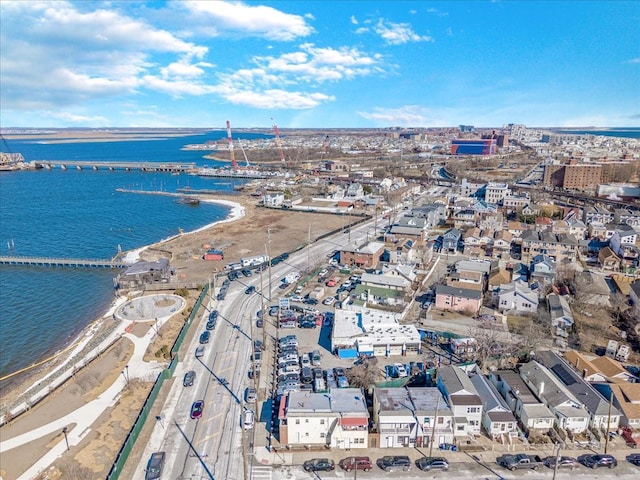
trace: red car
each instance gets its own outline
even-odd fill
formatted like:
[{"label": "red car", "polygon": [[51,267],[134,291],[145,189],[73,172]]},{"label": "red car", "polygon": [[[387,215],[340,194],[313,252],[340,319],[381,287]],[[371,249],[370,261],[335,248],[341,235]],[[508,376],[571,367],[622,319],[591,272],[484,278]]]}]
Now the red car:
[{"label": "red car", "polygon": [[199,419],[202,415],[204,405],[204,401],[202,400],[198,400],[193,403],[191,408],[190,417],[193,419]]}]

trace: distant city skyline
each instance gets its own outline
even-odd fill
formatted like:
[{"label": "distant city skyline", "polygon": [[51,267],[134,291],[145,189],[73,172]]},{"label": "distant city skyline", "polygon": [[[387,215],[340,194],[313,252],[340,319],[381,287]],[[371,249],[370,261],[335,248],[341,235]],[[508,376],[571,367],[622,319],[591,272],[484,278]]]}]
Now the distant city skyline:
[{"label": "distant city skyline", "polygon": [[640,127],[640,1],[627,1],[371,1],[237,2],[215,1],[1,1],[0,6],[0,115],[2,128],[17,127],[198,127],[223,129],[227,119],[237,128],[268,128],[275,122],[281,128],[324,128],[453,127],[463,124],[482,128],[514,123],[535,127]]}]

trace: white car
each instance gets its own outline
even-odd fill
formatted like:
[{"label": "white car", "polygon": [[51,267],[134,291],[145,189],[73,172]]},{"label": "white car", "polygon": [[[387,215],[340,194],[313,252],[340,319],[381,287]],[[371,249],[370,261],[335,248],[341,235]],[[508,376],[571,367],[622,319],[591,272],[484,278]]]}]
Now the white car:
[{"label": "white car", "polygon": [[403,378],[408,376],[404,365],[400,363],[397,363],[393,365],[395,368],[399,378]]},{"label": "white car", "polygon": [[242,420],[243,429],[248,430],[253,428],[254,426],[254,419],[255,415],[253,411],[251,410],[247,410],[243,413]]},{"label": "white car", "polygon": [[331,296],[332,297],[326,297],[328,298],[324,299],[322,303],[325,305],[330,306],[334,304],[336,300],[335,297]]},{"label": "white car", "polygon": [[311,362],[309,358],[308,354],[302,354],[300,357],[300,364],[303,368],[306,367],[311,367]]}]

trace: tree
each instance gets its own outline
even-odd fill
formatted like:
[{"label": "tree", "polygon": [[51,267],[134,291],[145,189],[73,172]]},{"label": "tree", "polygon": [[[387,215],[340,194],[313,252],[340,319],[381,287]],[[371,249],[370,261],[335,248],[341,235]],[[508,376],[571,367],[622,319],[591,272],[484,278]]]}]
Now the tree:
[{"label": "tree", "polygon": [[347,372],[347,375],[350,385],[357,388],[362,388],[366,389],[370,386],[375,383],[378,378],[378,359],[375,357],[363,357],[360,364],[353,367]]}]

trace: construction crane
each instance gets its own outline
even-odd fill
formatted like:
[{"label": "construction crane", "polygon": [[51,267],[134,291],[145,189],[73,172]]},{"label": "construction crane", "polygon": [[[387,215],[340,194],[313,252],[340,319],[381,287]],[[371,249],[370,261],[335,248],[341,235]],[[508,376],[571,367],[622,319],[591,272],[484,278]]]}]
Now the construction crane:
[{"label": "construction crane", "polygon": [[232,136],[231,131],[230,123],[228,120],[226,121],[227,135],[229,152],[232,166],[233,170],[237,170],[238,166],[236,162],[234,153]]},{"label": "construction crane", "polygon": [[278,147],[281,163],[284,165],[286,165],[285,157],[281,142],[280,140],[279,131],[274,119],[272,117],[271,119],[273,123],[273,128],[277,145]]}]

